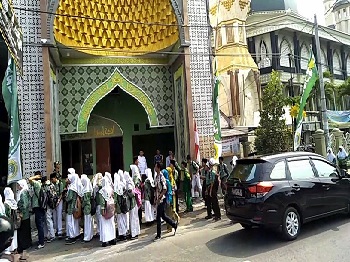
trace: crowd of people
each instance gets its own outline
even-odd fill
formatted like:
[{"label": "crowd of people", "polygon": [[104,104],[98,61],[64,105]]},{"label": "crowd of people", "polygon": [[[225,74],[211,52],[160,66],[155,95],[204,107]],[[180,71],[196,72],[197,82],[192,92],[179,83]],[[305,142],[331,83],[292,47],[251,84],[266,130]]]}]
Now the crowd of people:
[{"label": "crowd of people", "polygon": [[[161,239],[161,226],[162,220],[166,222],[168,233],[177,231],[179,220],[179,198],[181,194],[186,205],[186,212],[193,212],[192,198],[197,197],[203,197],[207,208],[207,219],[221,220],[221,214],[218,201],[219,185],[225,194],[225,182],[229,175],[228,169],[221,156],[218,164],[212,159],[202,159],[201,165],[189,157],[179,165],[171,151],[163,165],[163,156],[158,151],[154,158],[154,168],[149,169],[142,150],[139,156],[134,157],[129,171],[118,170],[113,176],[108,172],[95,174],[91,180],[84,174],[78,175],[73,168],[68,168],[68,175],[66,179],[62,179],[59,163],[55,162],[55,170],[48,178],[37,172],[27,180],[23,179],[16,183],[16,187],[6,187],[4,191],[4,202],[0,194],[0,216],[5,215],[12,221],[15,229],[11,245],[6,249],[6,253],[16,252],[20,253],[32,246],[32,239],[30,217],[34,213],[36,227],[38,232],[38,242],[37,249],[45,248],[45,244],[57,239],[65,238],[67,246],[73,244],[77,241],[89,242],[95,237],[99,237],[102,246],[114,245],[119,241],[134,240],[138,238],[144,209],[144,219],[147,224],[157,223],[157,233],[154,241]],[[62,219],[65,213],[66,228],[64,233]],[[81,224],[84,230],[81,235]]]}]

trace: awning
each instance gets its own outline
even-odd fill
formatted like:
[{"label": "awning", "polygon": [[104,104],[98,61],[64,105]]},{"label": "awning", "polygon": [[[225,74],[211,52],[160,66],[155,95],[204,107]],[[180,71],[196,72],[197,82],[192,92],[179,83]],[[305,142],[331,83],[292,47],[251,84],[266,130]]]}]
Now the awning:
[{"label": "awning", "polygon": [[249,133],[241,130],[233,129],[223,129],[221,130],[222,136],[223,138],[230,137],[239,136],[243,136],[248,134]]}]

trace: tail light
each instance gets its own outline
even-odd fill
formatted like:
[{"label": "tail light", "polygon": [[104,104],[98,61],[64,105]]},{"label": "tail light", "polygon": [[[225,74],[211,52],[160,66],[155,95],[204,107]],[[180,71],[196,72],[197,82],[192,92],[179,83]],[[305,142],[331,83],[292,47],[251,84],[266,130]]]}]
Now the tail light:
[{"label": "tail light", "polygon": [[270,192],[274,185],[270,182],[260,182],[256,185],[248,187],[249,192],[252,194],[256,195],[256,197],[261,197],[265,196],[268,192]]}]

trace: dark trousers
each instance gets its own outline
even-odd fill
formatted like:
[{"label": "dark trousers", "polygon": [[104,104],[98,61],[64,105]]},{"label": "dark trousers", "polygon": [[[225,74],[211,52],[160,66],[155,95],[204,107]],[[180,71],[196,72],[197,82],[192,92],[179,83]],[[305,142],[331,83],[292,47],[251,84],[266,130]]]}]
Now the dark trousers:
[{"label": "dark trousers", "polygon": [[42,245],[44,245],[44,232],[45,214],[45,210],[42,208],[36,207],[38,208],[34,208],[35,219],[35,223],[38,231],[39,244]]},{"label": "dark trousers", "polygon": [[206,192],[206,188],[207,188],[206,184],[206,180],[204,178],[203,182],[202,191],[202,195],[204,202],[205,200],[205,204],[207,207]]},{"label": "dark trousers", "polygon": [[214,216],[218,218],[221,218],[221,214],[219,205],[218,201],[217,192],[213,192],[215,191],[213,189],[212,196],[207,195],[206,198],[207,212],[207,216],[211,217],[212,213],[212,209],[214,212]]},{"label": "dark trousers", "polygon": [[177,227],[175,221],[172,220],[165,214],[166,200],[165,198],[158,206],[157,209],[157,218],[156,216],[157,222],[157,237],[161,237],[161,218],[168,224],[173,228]]},{"label": "dark trousers", "polygon": [[142,222],[142,205],[138,210],[139,223],[141,226]]},{"label": "dark trousers", "polygon": [[175,202],[176,206],[176,212],[179,213],[179,198],[180,182],[178,181],[176,182],[177,186],[177,191],[176,189],[175,194],[176,204]]}]

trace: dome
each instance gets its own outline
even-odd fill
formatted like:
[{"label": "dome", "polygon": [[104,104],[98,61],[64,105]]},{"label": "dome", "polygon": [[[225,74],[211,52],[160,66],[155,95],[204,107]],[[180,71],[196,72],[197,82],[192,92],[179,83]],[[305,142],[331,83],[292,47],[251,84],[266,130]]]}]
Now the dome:
[{"label": "dome", "polygon": [[151,1],[137,0],[60,0],[56,15],[54,22],[54,34],[56,41],[63,45],[77,50],[84,53],[95,55],[140,55],[165,49],[175,44],[179,38],[177,23],[177,19],[170,1],[168,0],[155,0]]},{"label": "dome", "polygon": [[350,0],[337,0],[337,1],[334,5],[333,10],[335,10],[344,5],[350,4]]},{"label": "dome", "polygon": [[297,12],[297,1],[295,0],[252,0],[251,3],[251,11],[254,12],[273,11],[287,10],[290,9],[295,12]]}]

